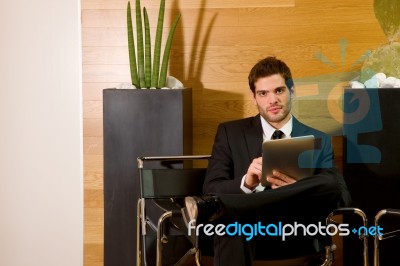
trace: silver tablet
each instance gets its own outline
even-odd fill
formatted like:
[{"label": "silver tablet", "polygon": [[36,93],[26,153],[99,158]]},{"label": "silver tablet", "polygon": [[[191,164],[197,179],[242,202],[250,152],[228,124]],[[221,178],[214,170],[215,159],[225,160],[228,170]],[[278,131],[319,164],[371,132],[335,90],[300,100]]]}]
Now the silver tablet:
[{"label": "silver tablet", "polygon": [[264,186],[269,186],[270,184],[266,179],[266,175],[272,175],[272,170],[277,170],[298,180],[305,177],[312,175],[314,170],[313,161],[314,146],[315,139],[313,135],[281,139],[264,141],[262,145],[262,175],[261,184]]}]

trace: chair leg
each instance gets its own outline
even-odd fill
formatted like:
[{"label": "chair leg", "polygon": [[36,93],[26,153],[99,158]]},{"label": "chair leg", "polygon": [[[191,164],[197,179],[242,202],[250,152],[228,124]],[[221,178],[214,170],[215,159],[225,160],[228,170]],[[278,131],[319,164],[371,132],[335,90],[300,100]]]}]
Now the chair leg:
[{"label": "chair leg", "polygon": [[141,257],[142,253],[141,238],[142,231],[141,229],[142,223],[141,225],[142,209],[142,201],[145,199],[139,199],[137,205],[137,226],[136,230],[137,238],[137,248],[136,261],[136,265],[139,266],[141,265]]},{"label": "chair leg", "polygon": [[[379,241],[388,238],[398,236],[400,235],[400,230],[396,230],[394,231],[388,232],[382,235],[378,234],[379,233],[375,234],[374,239],[374,266],[379,266],[380,262],[379,261]],[[397,216],[398,218],[400,215],[400,210],[398,209],[381,209],[376,215],[374,220],[374,224],[375,228],[378,228],[381,217],[385,215]]]},{"label": "chair leg", "polygon": [[[368,226],[368,220],[366,215],[362,210],[358,208],[347,207],[345,208],[339,208],[330,213],[326,219],[326,224],[328,225],[331,223],[338,224],[333,220],[333,216],[338,215],[354,214],[360,216],[364,227],[367,228]],[[363,234],[359,237],[363,242],[363,264],[364,266],[368,266],[369,265],[368,252],[368,235]]]},{"label": "chair leg", "polygon": [[166,241],[164,238],[163,226],[166,219],[170,219],[168,218],[172,217],[172,211],[167,211],[169,212],[166,212],[162,215],[161,216],[158,221],[157,232],[157,246],[156,261],[156,265],[158,266],[162,266],[162,248],[163,250],[162,244],[167,242]]},{"label": "chair leg", "polygon": [[196,249],[195,252],[195,261],[197,266],[201,266],[200,257],[200,250],[198,248],[194,248]]},{"label": "chair leg", "polygon": [[332,244],[332,245],[325,247],[326,252],[325,255],[325,259],[322,265],[320,266],[328,266],[332,265],[333,261],[333,252],[336,248],[336,245]]}]

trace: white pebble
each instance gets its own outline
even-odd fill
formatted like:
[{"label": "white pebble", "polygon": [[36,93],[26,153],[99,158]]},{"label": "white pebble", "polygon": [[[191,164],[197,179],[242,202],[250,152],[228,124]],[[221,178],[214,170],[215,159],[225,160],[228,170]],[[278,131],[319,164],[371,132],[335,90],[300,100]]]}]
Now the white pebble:
[{"label": "white pebble", "polygon": [[386,81],[387,76],[386,78],[386,74],[382,73],[378,73],[376,74],[375,75],[376,79],[377,78],[379,84],[381,84],[385,79]]},{"label": "white pebble", "polygon": [[379,86],[378,81],[376,77],[377,76],[374,76],[368,80],[364,82],[364,84],[366,88],[378,88]]},{"label": "white pebble", "polygon": [[396,80],[397,79],[393,77],[389,77],[383,81],[380,85],[380,88],[394,88],[395,86]]},{"label": "white pebble", "polygon": [[350,84],[351,88],[357,89],[361,88],[365,88],[364,84],[358,81],[351,81]]},{"label": "white pebble", "polygon": [[136,89],[136,87],[130,83],[121,83],[115,88],[120,89]]},{"label": "white pebble", "polygon": [[400,79],[396,79],[394,88],[400,88]]}]

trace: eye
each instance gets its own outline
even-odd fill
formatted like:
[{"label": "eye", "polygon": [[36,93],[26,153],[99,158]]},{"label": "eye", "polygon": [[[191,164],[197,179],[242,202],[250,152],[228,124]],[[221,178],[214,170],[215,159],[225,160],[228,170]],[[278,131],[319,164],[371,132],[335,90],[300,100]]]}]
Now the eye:
[{"label": "eye", "polygon": [[264,91],[257,91],[257,95],[260,97],[262,97],[266,96],[266,92]]},{"label": "eye", "polygon": [[279,95],[280,94],[284,93],[285,89],[283,88],[277,88],[275,92],[275,93]]}]

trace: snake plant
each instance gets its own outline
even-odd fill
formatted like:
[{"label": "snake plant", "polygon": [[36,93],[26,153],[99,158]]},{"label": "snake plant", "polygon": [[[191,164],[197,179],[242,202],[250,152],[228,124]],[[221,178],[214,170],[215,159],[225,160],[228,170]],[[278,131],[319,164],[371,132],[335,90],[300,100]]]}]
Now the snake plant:
[{"label": "snake plant", "polygon": [[[130,1],[128,1],[127,10],[127,21],[128,41],[129,59],[132,85],[134,85],[138,88],[148,88],[152,87],[159,88],[165,87],[170,51],[175,30],[180,19],[181,15],[178,15],[174,20],[168,35],[164,48],[163,58],[160,67],[161,52],[165,6],[165,0],[161,0],[160,4],[153,56],[153,65],[151,62],[151,50],[150,25],[147,12],[145,6],[143,9],[143,21],[142,18],[140,0],[136,0],[135,10],[136,18],[136,47],[132,22],[131,8]],[[144,36],[143,33],[143,24],[144,26]]]}]

